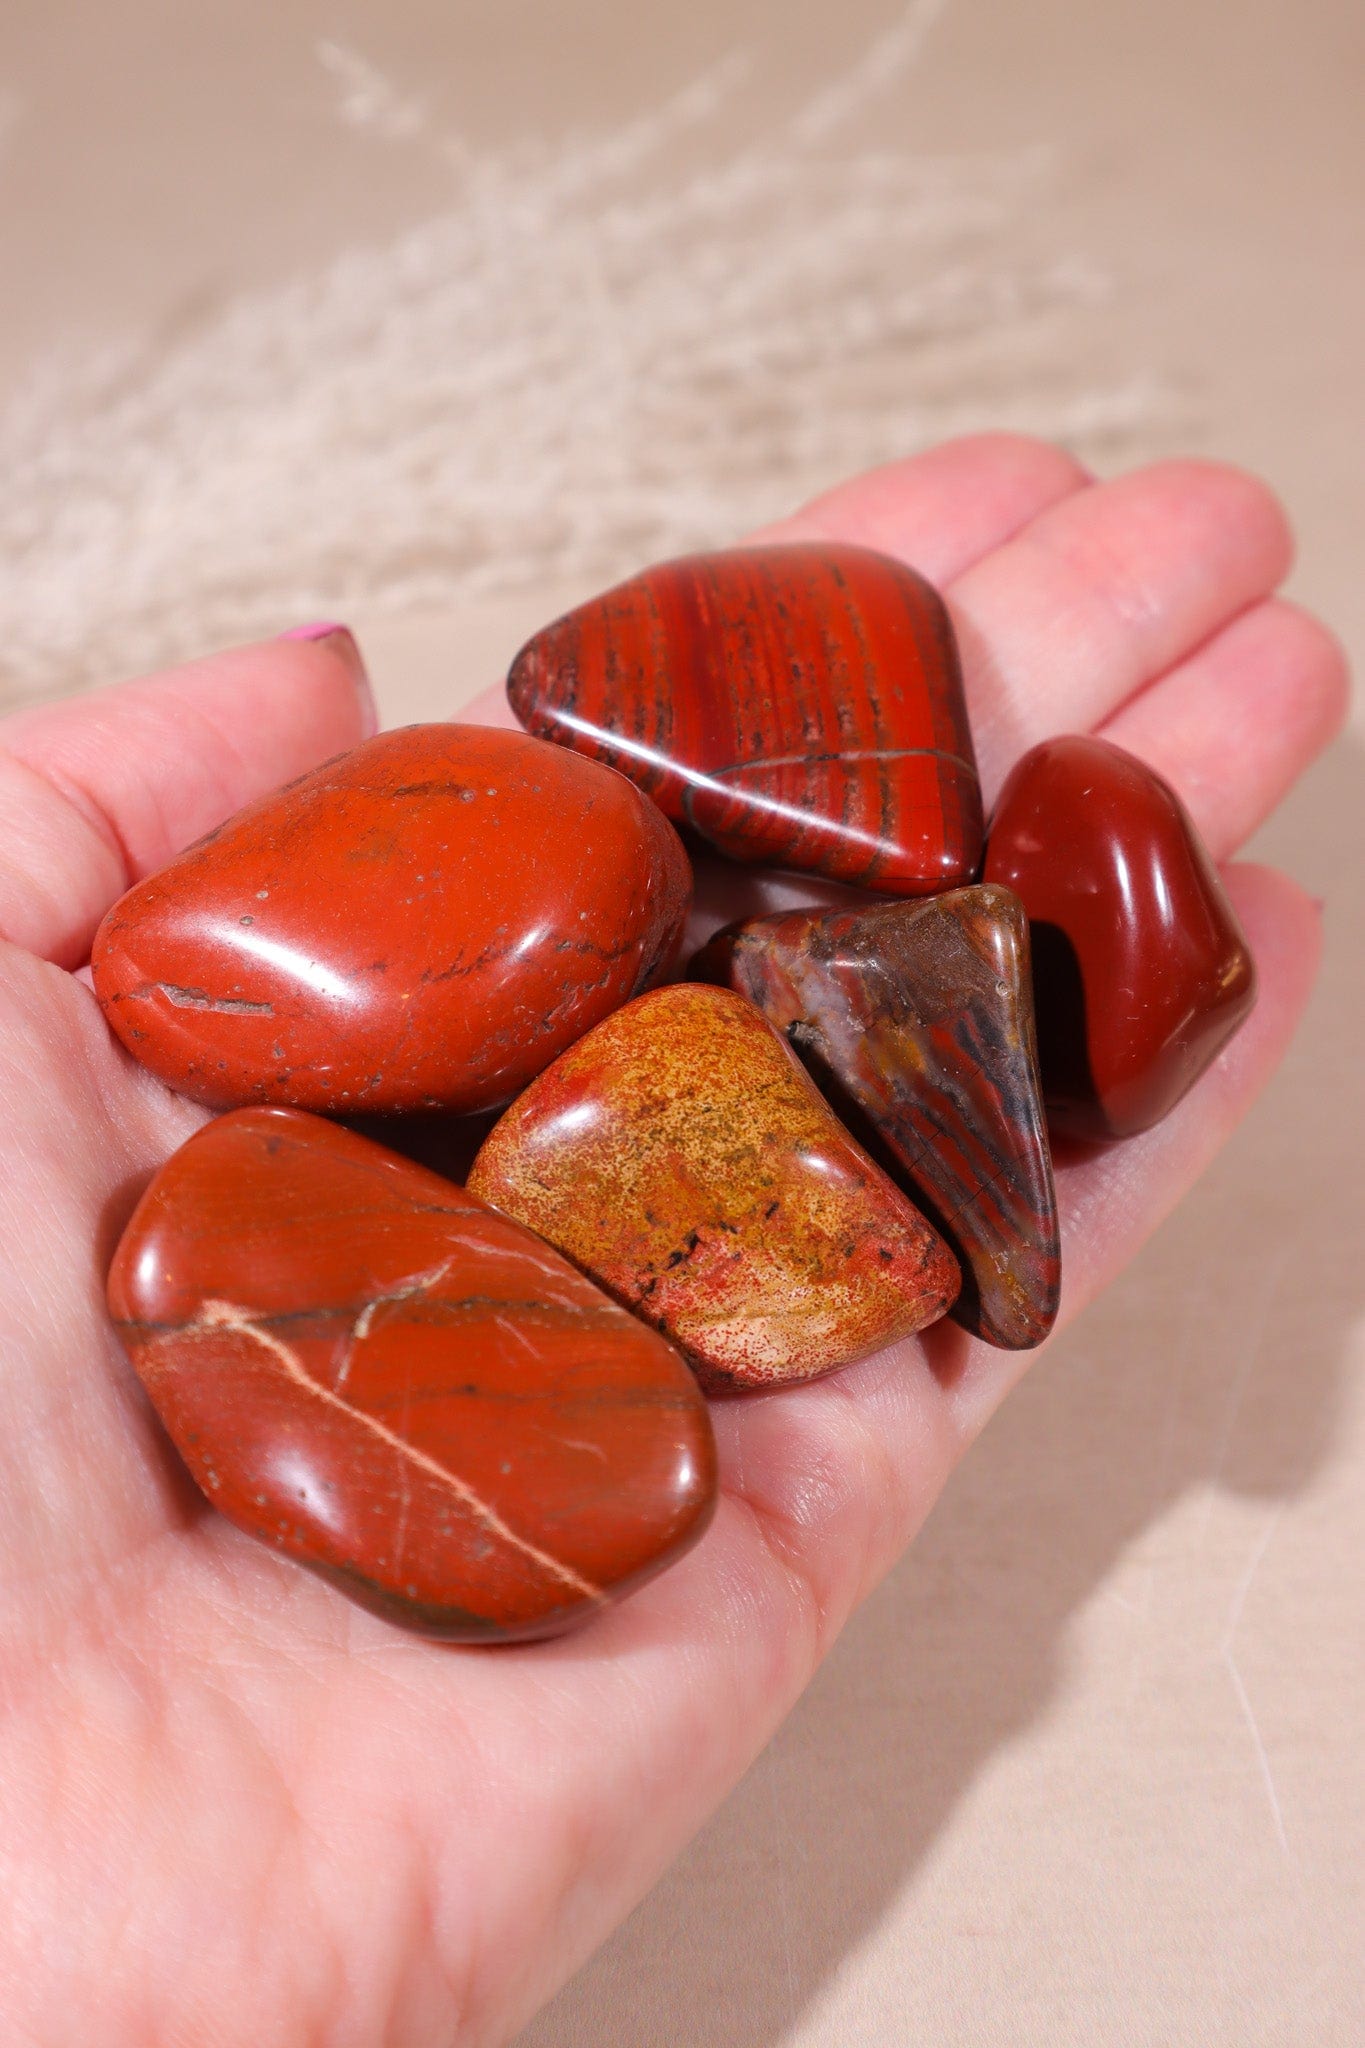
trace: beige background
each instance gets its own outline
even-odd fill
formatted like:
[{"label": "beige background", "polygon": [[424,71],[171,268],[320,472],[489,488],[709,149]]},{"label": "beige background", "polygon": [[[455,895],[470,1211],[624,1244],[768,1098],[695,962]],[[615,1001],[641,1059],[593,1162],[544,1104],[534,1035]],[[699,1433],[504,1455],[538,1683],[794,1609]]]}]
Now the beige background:
[{"label": "beige background", "polygon": [[[720,538],[844,467],[954,425],[1005,420],[1067,433],[1100,461],[1191,443],[1266,470],[1288,498],[1304,543],[1297,588],[1365,652],[1365,125],[1365,11],[1356,0],[961,1],[939,12],[912,63],[895,5],[748,0],[649,11],[615,0],[190,6],[171,0],[9,0],[0,29],[0,247],[4,260],[0,680],[11,699],[343,604],[355,618],[390,717],[447,712],[500,670],[522,630],[674,533]],[[1041,1362],[975,1452],[911,1556],[859,1618],[770,1752],[629,1924],[523,2036],[523,2048],[1009,2044],[1287,2044],[1355,2048],[1364,2040],[1365,1276],[1359,1157],[1365,1125],[1361,739],[1348,738],[1265,833],[1260,847],[1326,896],[1330,953],[1322,991],[1290,1066],[1229,1153],[1115,1292]],[[645,157],[587,173],[583,149],[623,133]],[[622,194],[657,206],[632,260]],[[697,178],[730,164],[729,198],[710,215]],[[698,77],[709,114],[657,112]]]}]

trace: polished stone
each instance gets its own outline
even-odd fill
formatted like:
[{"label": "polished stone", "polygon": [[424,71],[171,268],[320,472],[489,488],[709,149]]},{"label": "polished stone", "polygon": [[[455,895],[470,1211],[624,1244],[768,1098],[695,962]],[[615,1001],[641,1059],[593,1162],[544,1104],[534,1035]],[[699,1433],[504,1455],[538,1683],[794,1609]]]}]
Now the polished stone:
[{"label": "polished stone", "polygon": [[109,1277],[109,1306],[148,1395],[198,1484],[229,1519],[395,1622],[458,1642],[493,1642],[557,1634],[648,1579],[695,1541],[711,1514],[715,1485],[713,1440],[703,1399],[678,1354],[537,1239],[451,1184],[339,1126],[287,1109],[247,1109],[209,1123],[162,1166],[124,1234]]},{"label": "polished stone", "polygon": [[1114,744],[1093,737],[1061,736],[1038,745],[1017,764],[1002,791],[990,829],[985,876],[1019,894],[1030,919],[1039,1050],[1049,1122],[1053,1131],[1092,1142],[1131,1135],[1154,1124],[1174,1107],[1240,1026],[1255,1001],[1255,971],[1249,948],[1223,886],[1183,804],[1162,777]]},{"label": "polished stone", "polygon": [[724,989],[677,984],[642,997],[598,1026],[525,1091],[485,1140],[469,1178],[469,1189],[548,1238],[619,1300],[675,1339],[710,1390],[777,1385],[810,1379],[868,1354],[944,1315],[960,1285],[954,1258],[920,1214],[840,1126],[791,1051],[751,1003]]},{"label": "polished stone", "polygon": [[975,1335],[1007,1349],[1039,1344],[1056,1319],[1060,1284],[1059,1228],[1035,1048],[1026,918],[1017,896],[998,887],[976,885],[919,903],[890,903],[866,909],[796,912],[750,920],[716,936],[693,969],[751,998],[798,1049],[836,1108],[864,1116],[891,1169],[949,1243],[962,1265],[963,1285],[952,1315]]},{"label": "polished stone", "polygon": [[908,567],[859,546],[816,543],[748,547],[659,564],[582,606],[535,635],[512,665],[508,686],[512,706],[528,729],[609,762],[633,777],[671,815],[731,859],[818,872],[891,895],[921,895],[973,879],[982,844],[981,800],[952,627],[938,594]]},{"label": "polished stone", "polygon": [[95,989],[127,1049],[174,1087],[217,1109],[256,1101],[335,1111],[481,1110],[505,1101],[591,1025],[647,986],[670,966],[690,897],[690,868],[674,829],[629,781],[588,760],[518,733],[444,723],[386,732],[247,809],[124,896],[104,919],[92,953]]}]

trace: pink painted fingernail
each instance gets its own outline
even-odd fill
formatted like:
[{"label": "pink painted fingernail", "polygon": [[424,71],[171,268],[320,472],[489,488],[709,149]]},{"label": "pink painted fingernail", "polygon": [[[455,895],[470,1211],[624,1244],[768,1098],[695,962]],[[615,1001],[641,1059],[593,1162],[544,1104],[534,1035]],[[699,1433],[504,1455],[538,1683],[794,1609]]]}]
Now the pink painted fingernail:
[{"label": "pink painted fingernail", "polygon": [[337,650],[345,659],[353,677],[362,708],[366,733],[373,734],[378,728],[377,706],[365,663],[351,629],[341,622],[319,622],[289,629],[278,635],[278,639],[314,642],[333,640],[337,643]]}]

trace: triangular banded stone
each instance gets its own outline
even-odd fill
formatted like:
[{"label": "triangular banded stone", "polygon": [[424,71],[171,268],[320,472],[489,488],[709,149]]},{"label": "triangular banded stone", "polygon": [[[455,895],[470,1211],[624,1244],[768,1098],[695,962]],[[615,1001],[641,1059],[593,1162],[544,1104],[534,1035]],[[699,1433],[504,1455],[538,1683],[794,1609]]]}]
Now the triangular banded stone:
[{"label": "triangular banded stone", "polygon": [[963,1289],[952,1315],[976,1335],[1007,1349],[1039,1344],[1055,1320],[1060,1286],[1059,1229],[1037,1067],[1026,918],[1017,896],[1003,887],[975,885],[919,903],[891,903],[869,909],[806,911],[749,920],[718,935],[698,958],[693,973],[747,995],[799,1049],[831,1096],[856,1105],[920,1207],[951,1244],[963,1265]]},{"label": "triangular banded stone", "polygon": [[979,867],[982,838],[981,796],[953,627],[940,594],[906,565],[864,547],[822,541],[740,547],[656,564],[541,629],[517,655],[507,680],[510,704],[529,731],[609,764],[638,784],[675,823],[687,826],[728,859],[816,872],[891,896],[921,896],[967,881]]}]

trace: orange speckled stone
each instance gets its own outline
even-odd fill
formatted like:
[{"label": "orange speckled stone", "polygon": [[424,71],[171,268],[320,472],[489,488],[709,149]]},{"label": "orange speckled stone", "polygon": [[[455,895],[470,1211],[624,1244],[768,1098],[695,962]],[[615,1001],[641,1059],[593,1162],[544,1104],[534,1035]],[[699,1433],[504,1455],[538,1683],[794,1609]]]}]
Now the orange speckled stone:
[{"label": "orange speckled stone", "polygon": [[929,1224],[839,1125],[789,1048],[749,1001],[724,989],[681,984],[642,996],[592,1031],[525,1090],[486,1139],[469,1178],[469,1190],[547,1238],[620,1301],[676,1340],[709,1390],[740,1389],[806,1381],[865,1356],[945,1315],[959,1288],[957,1263]]},{"label": "orange speckled stone", "polygon": [[434,1174],[334,1124],[293,1110],[245,1109],[208,1123],[162,1166],[128,1225],[109,1273],[109,1307],[148,1394],[200,1487],[228,1518],[387,1618],[443,1639],[476,1644],[557,1635],[652,1576],[700,1536],[714,1506],[715,1462],[710,1421],[695,1381],[674,1349],[611,1302],[542,1241]]},{"label": "orange speckled stone", "polygon": [[133,1055],[175,1088],[215,1108],[262,1102],[336,1112],[478,1111],[504,1102],[595,1022],[651,984],[670,965],[691,895],[690,866],[675,831],[630,782],[605,767],[523,734],[455,723],[388,731],[256,803],[127,893],[106,916],[91,957],[95,987],[110,1023]]}]

